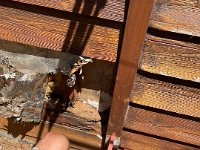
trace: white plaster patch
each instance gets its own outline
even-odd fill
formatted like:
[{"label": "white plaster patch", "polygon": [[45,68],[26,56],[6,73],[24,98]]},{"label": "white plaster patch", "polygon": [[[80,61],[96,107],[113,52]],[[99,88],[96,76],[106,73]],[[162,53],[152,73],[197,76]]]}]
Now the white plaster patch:
[{"label": "white plaster patch", "polygon": [[[17,68],[18,71],[24,74],[35,75],[39,73],[44,74],[45,74],[60,68],[64,71],[68,71],[69,68],[71,63],[79,57],[67,54],[63,54],[63,53],[57,56],[53,57],[54,56],[49,57],[37,56],[27,54],[15,53],[0,50],[0,63],[9,62],[9,65],[13,67],[13,68]],[[50,51],[49,54],[50,56]],[[55,58],[56,57],[58,58]]]},{"label": "white plaster patch", "polygon": [[13,79],[17,76],[16,75],[15,73],[10,73],[6,74],[0,75],[0,77],[5,77],[7,81],[8,78],[9,79]]},{"label": "white plaster patch", "polygon": [[30,75],[25,74],[17,81],[32,81],[32,79]]},{"label": "white plaster patch", "polygon": [[83,101],[83,103],[88,104],[95,108],[96,109],[98,109],[99,105],[99,103],[95,101],[92,101],[88,99],[87,101]]}]

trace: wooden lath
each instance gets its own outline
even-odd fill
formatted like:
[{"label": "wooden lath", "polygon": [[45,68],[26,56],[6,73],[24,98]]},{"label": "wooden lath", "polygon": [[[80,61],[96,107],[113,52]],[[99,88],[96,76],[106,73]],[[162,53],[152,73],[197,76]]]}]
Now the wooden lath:
[{"label": "wooden lath", "polygon": [[[190,87],[189,88],[189,84],[193,84],[191,85],[194,86],[198,87],[198,84],[190,83],[189,83],[185,81],[178,81],[180,82],[184,82],[188,83],[185,86],[158,80],[159,79],[153,79],[140,75],[138,75],[135,81],[132,92],[131,97],[131,102],[138,104],[155,108],[164,110],[194,117],[200,117],[200,111],[199,107],[200,101],[200,91],[198,88]],[[170,78],[169,80],[175,80],[171,78]],[[165,79],[167,78],[166,76]]]},{"label": "wooden lath", "polygon": [[[42,48],[45,48],[56,51],[67,51],[73,54],[99,59],[115,62],[116,60],[118,48],[118,41],[121,31],[125,13],[124,13],[127,0],[103,0],[99,3],[98,0],[93,1],[87,0],[82,1],[72,0],[67,1],[65,0],[48,0],[43,1],[35,0],[0,0],[0,7],[1,16],[0,21],[0,32],[1,30],[0,38],[6,40],[20,43]],[[178,0],[156,0],[149,26],[160,30],[195,36],[199,36],[200,34],[198,28],[200,17],[198,1],[190,0],[184,1]],[[86,34],[84,30],[86,28],[91,31]],[[81,39],[83,44],[80,44]]]}]

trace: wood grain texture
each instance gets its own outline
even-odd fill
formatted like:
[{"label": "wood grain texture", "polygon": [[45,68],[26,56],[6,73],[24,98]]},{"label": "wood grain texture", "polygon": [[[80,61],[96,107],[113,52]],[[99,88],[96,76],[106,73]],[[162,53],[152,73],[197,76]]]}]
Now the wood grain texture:
[{"label": "wood grain texture", "polygon": [[101,134],[100,131],[100,123],[96,123],[91,121],[91,122],[87,120],[84,118],[78,117],[74,114],[70,113],[59,114],[56,112],[50,111],[46,109],[45,111],[43,110],[42,116],[42,120],[45,121],[46,121],[60,125],[72,128],[73,129],[81,131],[84,131],[88,133],[95,134]]},{"label": "wood grain texture", "polygon": [[200,22],[200,7],[198,7],[198,1],[192,0],[181,1],[169,0],[157,0],[157,2],[154,8],[152,18],[150,23],[150,27],[157,28],[157,29],[169,31],[178,33],[191,35],[194,36],[200,36],[200,32],[199,28]]},{"label": "wood grain texture", "polygon": [[[7,119],[1,118],[0,119],[0,131],[6,131],[15,136],[16,137],[23,137],[25,141],[26,140],[31,141],[29,142],[35,143],[37,140],[39,132],[41,127],[43,127],[42,133],[40,138],[44,137],[49,131],[49,125],[51,125],[47,122],[42,122],[39,124],[30,123],[28,124],[23,124],[23,125],[8,121]],[[100,149],[101,145],[101,141],[96,135],[76,130],[71,129],[60,125],[52,124],[52,127],[50,131],[54,132],[59,133],[66,136],[69,139],[71,146],[82,150],[91,150]],[[15,128],[12,127],[14,126]]]},{"label": "wood grain texture", "polygon": [[[200,22],[200,5],[198,1],[199,0],[156,0],[156,5],[155,5],[150,26],[158,29],[185,34],[193,35],[196,36],[200,36],[199,26]],[[100,18],[106,19],[123,22],[124,18],[124,12],[126,0],[109,0],[97,1],[99,0],[92,1],[88,0],[84,1],[79,1],[71,0],[67,1],[63,0],[52,0],[48,1],[30,0],[12,0],[18,2],[52,8],[64,11],[67,11],[85,15],[96,16]]]},{"label": "wood grain texture", "polygon": [[149,0],[147,4],[145,0],[132,0],[129,4],[128,12],[123,39],[120,55],[119,60],[118,67],[113,95],[109,121],[107,134],[108,136],[113,134],[114,132],[117,137],[120,137],[121,131],[123,127],[124,118],[126,113],[127,108],[129,99],[128,99],[132,89],[132,84],[134,81],[138,67],[140,57],[144,41],[148,26],[154,2],[154,0]]},{"label": "wood grain texture", "polygon": [[[47,16],[40,14],[36,13],[32,13],[27,11],[10,8],[0,6],[0,38],[6,40],[17,42],[38,47],[45,48],[57,51],[61,51],[70,52],[70,53],[89,57],[111,61],[115,61],[117,53],[118,45],[119,29],[114,29],[109,27],[105,27],[98,25],[92,25],[91,22],[83,22],[81,23],[77,21],[77,17],[75,20],[69,20],[55,17],[51,16]],[[120,24],[118,27],[120,28]]]},{"label": "wood grain texture", "polygon": [[158,112],[155,112],[139,108],[133,107],[129,107],[127,118],[125,122],[125,123],[124,127],[129,129],[138,131],[166,138],[186,143],[200,146],[200,121],[198,122],[186,119],[180,118],[176,116],[166,115],[168,114],[162,114]]},{"label": "wood grain texture", "polygon": [[195,117],[200,117],[200,89],[183,86],[157,80],[152,79],[139,75],[138,75],[134,84],[131,96],[131,101],[134,103],[164,110],[178,113]]},{"label": "wood grain texture", "polygon": [[186,80],[190,80],[196,82],[200,82],[200,45],[178,41],[162,38],[157,37],[149,35],[146,38],[146,43],[145,41],[143,53],[141,61],[140,68],[141,69],[148,72],[164,75]]},{"label": "wood grain texture", "polygon": [[199,0],[157,0],[157,3],[163,3],[164,2],[171,5],[178,5],[183,6],[194,7],[199,8],[198,1]]},{"label": "wood grain texture", "polygon": [[200,148],[196,148],[171,142],[150,137],[134,133],[130,133],[130,132],[123,131],[121,141],[121,147],[128,148],[126,149],[139,150],[197,150]]},{"label": "wood grain texture", "polygon": [[51,8],[60,10],[65,11],[67,11],[80,14],[92,16],[111,20],[118,21],[122,22],[124,19],[125,4],[125,0],[92,0],[94,1],[88,0],[44,0],[12,0],[15,1],[20,2],[28,4],[41,6]]},{"label": "wood grain texture", "polygon": [[[72,10],[73,5],[75,5],[75,0],[67,1],[68,2],[62,0],[40,1],[17,0],[17,7],[14,1],[3,1],[0,2],[0,14],[1,12],[0,21],[0,38],[6,40],[12,41],[43,48],[46,48],[57,51],[68,51],[74,54],[79,54],[93,58],[101,59],[115,62],[118,48],[119,33],[121,28],[121,24],[113,25],[114,29],[107,26],[113,23],[107,22],[104,23],[105,26],[95,24],[100,21],[97,19],[89,22],[83,17],[88,15],[84,15],[74,18],[68,16],[74,16],[74,14],[62,14],[66,12],[64,11],[51,10],[43,15],[35,10],[42,9],[44,13],[46,11],[45,7],[63,10],[63,6]],[[198,36],[199,31],[197,27],[199,24],[199,13],[196,14],[187,10],[181,8],[177,13],[173,13],[177,11],[173,9],[168,9],[168,6],[177,8],[182,7],[187,7],[187,9],[196,10],[196,8],[198,13],[199,8],[195,2],[191,0],[183,1],[178,1],[172,0],[168,1],[162,0],[157,0],[152,17],[151,25],[156,28],[171,31],[171,26],[178,29],[177,33],[184,33]],[[107,10],[111,13],[105,11],[100,18],[109,19],[115,18],[115,13],[120,13],[116,17],[119,21],[124,8],[124,0],[117,1],[115,0],[108,0],[105,6],[101,11]],[[88,9],[85,9],[86,13],[90,7],[96,7],[97,3],[93,4],[87,5]],[[33,4],[31,5],[27,5],[25,10],[21,9],[23,3]],[[168,19],[162,19],[162,16],[160,17],[157,15],[169,16]],[[57,17],[53,16],[53,12],[62,15]],[[84,12],[83,6],[81,6],[79,10]],[[163,8],[157,9],[163,7],[170,11],[170,13],[166,11]],[[192,30],[195,34],[186,33]],[[42,8],[34,7],[32,6],[43,6]],[[88,0],[87,3],[95,3]],[[177,16],[174,21],[172,17]],[[183,13],[185,14],[183,18]],[[6,5],[6,7],[2,6]],[[10,9],[10,5],[12,5]]]}]

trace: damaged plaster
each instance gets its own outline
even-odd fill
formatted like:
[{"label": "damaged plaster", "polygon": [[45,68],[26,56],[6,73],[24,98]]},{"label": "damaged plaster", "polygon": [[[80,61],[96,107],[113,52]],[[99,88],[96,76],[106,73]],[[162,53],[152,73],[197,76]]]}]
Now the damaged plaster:
[{"label": "damaged plaster", "polygon": [[46,77],[50,72],[54,72],[58,69],[61,69],[63,73],[67,74],[71,69],[71,65],[78,60],[78,58],[70,55],[65,54],[59,55],[55,58],[55,55],[51,57],[37,56],[26,54],[16,53],[0,50],[0,116],[6,118],[15,117],[17,121],[29,121],[39,122],[41,118],[40,117],[43,104],[45,100],[45,85]]},{"label": "damaged plaster", "polygon": [[[0,50],[0,116],[6,118],[15,117],[16,121],[33,122],[39,122],[41,119],[41,113],[43,105],[43,102],[47,100],[50,93],[58,87],[58,92],[64,93],[63,91],[65,84],[64,80],[68,81],[65,75],[71,76],[84,65],[92,61],[89,59],[84,59],[77,56],[72,55],[64,53],[54,52],[49,51],[43,52],[42,50],[38,52],[33,52],[33,56],[25,51],[15,50]],[[100,89],[88,90],[90,89],[85,90],[81,86],[81,91],[82,92],[78,91],[78,96],[76,97],[79,102],[76,103],[74,107],[68,108],[68,112],[74,114],[78,117],[83,118],[90,121],[100,121],[101,117],[99,116],[99,112],[102,112],[110,108],[111,102],[111,97],[109,93],[105,92]],[[94,88],[89,86],[92,85],[97,85],[97,83],[104,89],[109,89],[103,87],[107,84],[110,85],[110,83],[107,83],[107,78],[111,76],[112,71],[105,68],[113,68],[110,65],[106,64],[106,67],[98,67],[98,63],[96,62],[89,65],[89,68],[94,70],[87,70],[88,67],[85,66],[86,76],[87,81],[82,86],[86,85],[90,88]],[[105,79],[106,82],[90,81],[91,77],[95,79],[99,79],[99,77],[94,76],[94,74],[102,71],[100,78]],[[62,73],[55,76],[55,75],[58,70]],[[54,75],[53,80],[48,78]],[[90,78],[88,73],[91,73]],[[92,83],[90,85],[87,83],[90,82]],[[72,85],[73,81],[69,83]],[[57,83],[53,82],[56,80]],[[64,86],[59,86],[64,84]],[[93,114],[93,117],[90,115]],[[105,66],[104,64],[101,66]],[[78,73],[82,73],[81,71]]]}]

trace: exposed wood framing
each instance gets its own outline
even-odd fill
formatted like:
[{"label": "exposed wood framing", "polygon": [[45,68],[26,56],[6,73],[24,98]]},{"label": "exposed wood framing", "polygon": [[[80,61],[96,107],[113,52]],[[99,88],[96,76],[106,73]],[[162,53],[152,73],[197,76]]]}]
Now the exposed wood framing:
[{"label": "exposed wood framing", "polygon": [[136,79],[134,84],[133,89],[131,96],[131,101],[134,103],[142,105],[156,108],[181,114],[187,115],[195,117],[200,117],[200,89],[196,88],[189,87],[166,82],[148,78],[140,75],[138,75]]},{"label": "exposed wood framing", "polygon": [[200,25],[200,8],[198,5],[198,0],[185,0],[181,2],[180,0],[177,1],[173,0],[157,0],[157,2],[153,10],[154,14],[152,17],[150,24],[151,27],[172,32],[173,32],[195,36],[200,36],[199,23]]},{"label": "exposed wood framing", "polygon": [[134,80],[138,66],[138,61],[139,61],[142,48],[146,32],[151,14],[151,11],[153,6],[154,0],[149,0],[148,3],[144,0],[131,0],[129,6],[125,29],[121,51],[119,61],[118,68],[114,90],[109,121],[107,134],[110,135],[113,133],[115,133],[117,137],[120,137],[125,115],[126,113],[126,108],[128,105],[128,99],[132,89],[132,84]]},{"label": "exposed wood framing", "polygon": [[[111,61],[115,61],[116,60],[118,45],[119,36],[121,27],[121,23],[117,23],[110,21],[103,21],[95,19],[90,19],[78,16],[72,14],[60,13],[61,12],[54,13],[50,11],[43,9],[34,9],[30,6],[30,12],[26,7],[22,5],[19,9],[15,9],[15,5],[8,3],[11,8],[2,6],[0,1],[0,39],[11,41],[38,47],[45,48],[57,51],[69,52],[73,54],[94,58]],[[36,14],[34,10],[37,12]]]},{"label": "exposed wood framing", "polygon": [[[98,1],[79,1],[71,0],[69,1],[59,0],[41,1],[37,0],[35,1],[21,0],[2,0],[0,3],[0,10],[1,14],[0,23],[0,38],[3,39],[30,45],[43,48],[46,48],[57,51],[67,51],[71,53],[114,62],[116,60],[118,45],[118,40],[123,19],[124,18],[125,0],[116,1],[114,0],[104,0],[98,3]],[[200,23],[200,9],[196,1],[190,0],[183,1],[179,0],[178,1],[172,0],[167,1],[165,0],[157,0],[154,9],[150,25],[151,27],[172,32],[181,33],[196,36],[200,35],[198,27]],[[83,14],[85,15],[79,15],[75,13]],[[96,17],[88,17],[91,15]],[[96,6],[102,7],[100,9]],[[88,34],[85,34],[86,30]]]},{"label": "exposed wood framing", "polygon": [[[39,122],[41,118],[44,120],[64,126],[72,129],[84,131],[101,136],[105,133],[105,128],[108,116],[109,115],[102,112],[109,108],[111,103],[111,95],[114,67],[114,63],[98,60],[94,60],[88,67],[84,65],[83,72],[84,81],[77,76],[77,81],[78,85],[73,89],[70,90],[63,88],[66,83],[64,78],[57,78],[58,80],[63,79],[62,82],[56,82],[59,86],[59,91],[64,95],[69,93],[71,98],[75,100],[73,107],[66,108],[66,104],[63,102],[62,98],[58,101],[52,101],[47,107],[43,108],[44,96],[46,89],[46,79],[44,79],[40,76],[47,76],[49,72],[53,72],[58,69],[68,72],[66,71],[71,67],[69,66],[78,60],[78,56],[73,55],[66,53],[51,51],[45,49],[41,49],[17,43],[0,40],[0,95],[1,93],[0,102],[0,117],[13,117],[17,118],[23,122]],[[16,74],[12,79],[4,77],[14,74]],[[36,81],[32,81],[32,77],[37,77]],[[67,112],[62,112],[67,110]]]},{"label": "exposed wood framing", "polygon": [[196,44],[189,43],[158,37],[149,35],[146,37],[146,41],[144,47],[140,68],[141,69],[145,71],[157,74],[174,77],[186,80],[190,80],[196,82],[200,82],[200,45]]},{"label": "exposed wood framing", "polygon": [[[50,131],[63,134],[64,135],[69,139],[72,146],[76,148],[79,148],[83,150],[89,150],[100,149],[101,145],[101,139],[99,139],[96,135],[72,129],[66,128],[66,127],[54,124],[53,124],[51,129]],[[43,126],[43,130],[40,137],[38,138],[41,138],[45,136],[45,134],[49,132],[49,126],[51,126],[51,124],[46,122],[41,122],[39,125],[31,123],[22,125],[20,124],[13,124],[13,122],[10,122],[6,119],[0,118],[0,130],[8,131],[9,133],[14,135],[17,136],[22,137],[27,140],[35,144],[35,143],[38,139],[37,140],[40,130],[41,126]],[[20,133],[24,133],[24,135],[22,135],[18,133],[20,130]],[[12,127],[14,126],[15,128]]]},{"label": "exposed wood framing", "polygon": [[147,110],[141,108],[133,107],[129,107],[127,118],[125,122],[124,128],[125,128],[142,132],[149,134],[158,136],[186,143],[196,145],[200,147],[200,121],[198,122],[197,123],[197,118],[196,120],[181,118],[177,116],[174,116],[166,114],[162,114],[162,112],[158,112]]},{"label": "exposed wood framing", "polygon": [[67,0],[69,1],[63,0],[50,0],[46,1],[34,0],[12,0],[15,1],[20,2],[28,4],[36,5],[51,8],[56,9],[64,11],[67,11],[80,14],[92,16],[116,21],[120,21],[120,22],[124,20],[124,15],[125,1],[127,0],[99,0],[101,1],[97,0],[92,1],[88,0]]},{"label": "exposed wood framing", "polygon": [[179,144],[172,142],[147,136],[135,133],[130,133],[125,131],[122,133],[122,137],[121,146],[130,150],[173,150],[197,150],[200,148],[193,147],[186,145]]}]

